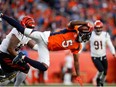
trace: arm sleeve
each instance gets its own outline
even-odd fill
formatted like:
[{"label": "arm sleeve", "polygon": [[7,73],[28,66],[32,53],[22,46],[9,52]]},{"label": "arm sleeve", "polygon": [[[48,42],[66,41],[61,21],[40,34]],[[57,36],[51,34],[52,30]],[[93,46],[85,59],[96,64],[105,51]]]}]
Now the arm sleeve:
[{"label": "arm sleeve", "polygon": [[2,15],[2,18],[8,22],[8,23],[14,27],[23,34],[24,34],[29,37],[34,39],[38,39],[36,38],[40,37],[40,35],[38,31],[33,32],[34,30],[27,28],[25,28],[19,23],[14,19],[9,17],[5,15]]},{"label": "arm sleeve", "polygon": [[77,76],[81,75],[80,74],[79,63],[79,55],[77,54],[73,54],[74,60],[74,65]]},{"label": "arm sleeve", "polygon": [[38,31],[30,29],[31,28],[25,28],[24,33],[26,36],[31,38],[35,40],[39,40],[40,39],[42,35],[41,36],[42,33]]},{"label": "arm sleeve", "polygon": [[25,29],[23,26],[14,19],[9,17],[5,15],[0,16],[5,20],[12,26],[14,27],[23,34]]},{"label": "arm sleeve", "polygon": [[112,54],[115,54],[115,49],[110,38],[110,36],[107,32],[107,44],[109,47]]}]

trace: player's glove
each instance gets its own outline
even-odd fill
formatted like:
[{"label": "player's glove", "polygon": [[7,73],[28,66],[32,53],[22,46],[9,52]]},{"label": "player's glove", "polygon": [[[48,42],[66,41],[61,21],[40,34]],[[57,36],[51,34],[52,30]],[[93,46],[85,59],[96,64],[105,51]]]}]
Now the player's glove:
[{"label": "player's glove", "polygon": [[23,60],[22,60],[25,56],[22,52],[18,52],[20,53],[14,58],[12,62],[13,64],[17,64],[19,62],[23,62]]},{"label": "player's glove", "polygon": [[76,81],[81,85],[79,86],[83,86],[83,82],[80,76],[78,76],[77,78],[76,76]]}]

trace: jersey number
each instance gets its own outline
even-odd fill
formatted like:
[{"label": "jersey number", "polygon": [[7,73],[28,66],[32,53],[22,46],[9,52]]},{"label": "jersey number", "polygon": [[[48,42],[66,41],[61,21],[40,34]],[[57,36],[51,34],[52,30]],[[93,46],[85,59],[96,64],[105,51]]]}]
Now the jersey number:
[{"label": "jersey number", "polygon": [[101,49],[102,49],[103,45],[102,47],[102,41],[94,41],[94,45],[96,50]]},{"label": "jersey number", "polygon": [[69,47],[67,46],[72,45],[72,40],[66,40],[68,41],[63,41],[62,44],[63,47]]}]

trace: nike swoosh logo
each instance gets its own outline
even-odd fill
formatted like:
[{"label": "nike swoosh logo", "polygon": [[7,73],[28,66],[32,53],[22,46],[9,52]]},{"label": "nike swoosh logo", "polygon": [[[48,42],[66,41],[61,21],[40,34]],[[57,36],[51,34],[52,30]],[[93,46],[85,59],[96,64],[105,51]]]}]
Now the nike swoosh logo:
[{"label": "nike swoosh logo", "polygon": [[0,76],[1,77],[5,78],[7,76],[4,75],[2,76]]}]

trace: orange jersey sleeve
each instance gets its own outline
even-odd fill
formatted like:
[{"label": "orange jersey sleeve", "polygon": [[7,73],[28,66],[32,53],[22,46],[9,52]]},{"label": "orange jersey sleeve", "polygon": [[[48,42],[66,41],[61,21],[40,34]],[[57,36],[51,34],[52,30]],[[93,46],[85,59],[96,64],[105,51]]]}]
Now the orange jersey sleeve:
[{"label": "orange jersey sleeve", "polygon": [[76,42],[76,40],[75,40],[77,37],[77,33],[75,32],[65,32],[67,33],[63,33],[50,36],[48,42],[48,49],[51,51],[67,50],[71,50],[72,53],[78,53],[81,47],[81,43]]}]

